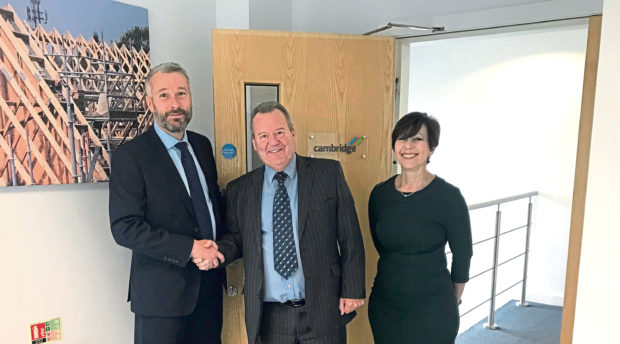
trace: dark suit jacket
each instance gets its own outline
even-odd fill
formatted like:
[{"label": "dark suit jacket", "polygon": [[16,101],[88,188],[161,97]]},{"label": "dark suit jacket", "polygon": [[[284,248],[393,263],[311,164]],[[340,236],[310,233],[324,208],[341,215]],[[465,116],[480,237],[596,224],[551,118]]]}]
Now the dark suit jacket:
[{"label": "dark suit jacket", "polygon": [[[312,328],[317,334],[332,331],[346,325],[356,314],[341,316],[339,312],[339,298],[365,298],[365,259],[363,243],[353,198],[345,180],[341,166],[337,161],[297,156],[298,190],[298,227],[300,242],[300,251],[305,281],[305,295],[308,313]],[[244,291],[246,327],[249,343],[258,342],[261,319],[264,272],[263,265],[261,214],[261,205],[264,170],[263,166],[231,182],[226,188],[227,210],[226,220],[228,232],[218,244],[228,263],[243,255],[244,259],[245,279]]]},{"label": "dark suit jacket", "polygon": [[[201,278],[200,270],[189,259],[194,239],[202,239],[187,190],[173,162],[154,129],[150,128],[145,133],[122,145],[112,154],[112,168],[109,186],[109,211],[112,234],[117,243],[132,250],[129,295],[132,312],[147,316],[184,316],[192,313],[197,301]],[[196,155],[206,179],[215,217],[218,238],[223,234],[222,199],[217,182],[217,174],[211,144],[207,138],[194,132],[187,131],[188,139]],[[214,277],[219,285],[224,281],[224,271],[220,270]]]}]

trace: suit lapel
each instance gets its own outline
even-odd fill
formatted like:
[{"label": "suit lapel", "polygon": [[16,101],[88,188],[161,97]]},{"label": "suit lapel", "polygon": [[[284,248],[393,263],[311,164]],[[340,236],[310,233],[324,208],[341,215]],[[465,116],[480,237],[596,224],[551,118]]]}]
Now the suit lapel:
[{"label": "suit lapel", "polygon": [[182,203],[194,217],[194,210],[189,195],[181,177],[163,143],[152,126],[146,133],[147,136],[150,142],[149,146],[152,150],[152,155],[153,159],[157,164],[163,175],[166,176],[166,180],[169,181],[169,185],[179,197]]},{"label": "suit lapel", "polygon": [[307,158],[297,155],[297,162],[298,204],[298,230],[300,241],[303,236],[312,191],[314,178],[314,170],[311,165],[311,160]]},{"label": "suit lapel", "polygon": [[259,249],[258,252],[262,257],[262,196],[264,177],[264,166],[252,174],[250,188],[248,191],[248,199],[249,201],[247,209],[250,213],[248,219],[250,219],[249,228],[254,230]]}]

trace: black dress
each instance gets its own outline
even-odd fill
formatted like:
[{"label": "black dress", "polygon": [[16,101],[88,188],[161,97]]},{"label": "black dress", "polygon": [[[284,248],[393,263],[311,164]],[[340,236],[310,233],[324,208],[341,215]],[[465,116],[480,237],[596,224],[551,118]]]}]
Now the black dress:
[{"label": "black dress", "polygon": [[[408,343],[433,344],[454,343],[459,324],[459,311],[452,284],[468,282],[470,261],[472,254],[471,230],[467,206],[458,188],[437,177],[424,189],[405,197],[395,187],[393,177],[375,186],[371,194],[369,202],[369,215],[371,235],[379,253],[378,270],[369,301],[369,319],[376,344],[401,344]],[[448,272],[445,251],[446,242],[452,253],[452,270]]]}]

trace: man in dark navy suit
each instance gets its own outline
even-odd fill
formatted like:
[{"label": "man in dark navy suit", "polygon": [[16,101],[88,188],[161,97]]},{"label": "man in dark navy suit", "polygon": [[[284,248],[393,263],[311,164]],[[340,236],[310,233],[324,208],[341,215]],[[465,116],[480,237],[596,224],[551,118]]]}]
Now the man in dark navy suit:
[{"label": "man in dark navy suit", "polygon": [[154,125],[141,135],[124,144],[113,153],[110,183],[109,211],[112,234],[117,243],[132,250],[129,295],[132,310],[135,314],[135,343],[163,344],[192,343],[221,343],[222,313],[222,286],[225,280],[225,272],[222,268],[201,272],[191,259],[199,261],[204,265],[216,267],[223,258],[212,241],[222,236],[224,230],[223,205],[217,182],[217,174],[211,144],[207,138],[199,134],[185,130],[192,117],[191,95],[188,75],[182,67],[175,63],[169,62],[153,67],[146,80],[146,103],[154,118]]}]

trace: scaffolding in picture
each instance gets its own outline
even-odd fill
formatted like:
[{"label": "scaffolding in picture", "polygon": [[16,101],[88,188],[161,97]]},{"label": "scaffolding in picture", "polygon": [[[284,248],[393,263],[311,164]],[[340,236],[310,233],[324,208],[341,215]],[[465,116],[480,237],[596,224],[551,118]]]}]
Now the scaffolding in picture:
[{"label": "scaffolding in picture", "polygon": [[152,115],[148,111],[145,104],[144,80],[150,69],[150,57],[145,51],[109,43],[93,38],[86,40],[80,35],[74,38],[70,33],[60,34],[55,28],[48,33],[40,25],[33,29],[26,22],[19,19],[11,7],[9,4],[0,11],[0,186],[31,185],[107,181],[109,177],[110,155],[119,145],[146,130],[152,123]]}]

